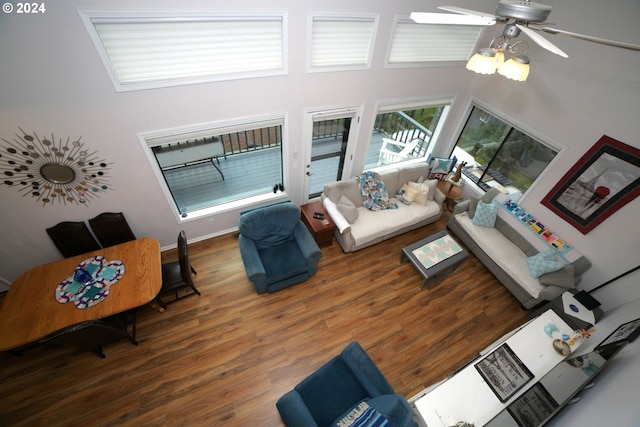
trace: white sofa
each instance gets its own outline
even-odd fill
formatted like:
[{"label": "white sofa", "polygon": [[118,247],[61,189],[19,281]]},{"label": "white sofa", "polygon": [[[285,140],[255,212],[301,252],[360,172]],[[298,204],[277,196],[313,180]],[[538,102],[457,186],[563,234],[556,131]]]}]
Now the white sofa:
[{"label": "white sofa", "polygon": [[574,261],[565,265],[561,270],[544,274],[537,278],[531,276],[527,258],[539,253],[537,238],[530,231],[523,231],[519,226],[518,231],[498,217],[493,228],[474,225],[472,220],[478,202],[490,203],[499,192],[495,189],[491,189],[481,198],[473,198],[457,204],[447,226],[467,247],[519,301],[524,308],[530,309],[542,302],[551,300],[560,295],[566,290],[575,288],[583,273],[590,268],[591,264],[583,255]]},{"label": "white sofa", "polygon": [[[436,221],[440,218],[445,197],[433,184],[432,199],[423,204],[414,201],[407,205],[397,200],[396,194],[405,183],[427,180],[429,173],[429,165],[422,162],[399,167],[381,172],[380,176],[386,187],[391,200],[397,203],[399,209],[392,209],[372,211],[364,208],[358,182],[355,178],[335,182],[325,185],[322,197],[323,204],[327,212],[335,223],[334,235],[345,253],[352,252],[372,245],[393,237]],[[357,219],[351,223],[336,209],[342,195],[349,199],[357,209]]]}]

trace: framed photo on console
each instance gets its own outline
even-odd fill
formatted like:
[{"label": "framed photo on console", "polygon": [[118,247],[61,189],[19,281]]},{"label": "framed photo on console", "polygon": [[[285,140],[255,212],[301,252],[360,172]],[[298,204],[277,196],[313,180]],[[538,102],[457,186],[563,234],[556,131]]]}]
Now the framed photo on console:
[{"label": "framed photo on console", "polygon": [[595,348],[596,350],[601,348],[609,344],[616,343],[622,341],[626,341],[630,342],[634,340],[640,333],[640,318],[635,320],[625,323],[621,325],[613,332],[599,344]]},{"label": "framed photo on console", "polygon": [[504,343],[476,364],[475,367],[479,373],[484,379],[501,402],[505,402],[526,384],[535,377],[531,372],[517,356],[508,345]]}]

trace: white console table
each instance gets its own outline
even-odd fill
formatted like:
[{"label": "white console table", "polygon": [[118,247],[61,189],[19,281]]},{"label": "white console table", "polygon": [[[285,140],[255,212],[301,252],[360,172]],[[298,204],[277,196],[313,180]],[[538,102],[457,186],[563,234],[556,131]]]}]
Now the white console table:
[{"label": "white console table", "polygon": [[[424,395],[418,397],[414,402],[417,411],[428,427],[449,427],[460,421],[465,421],[482,427],[538,381],[555,366],[565,358],[553,349],[552,342],[563,334],[570,334],[574,331],[553,310],[548,310],[507,336],[499,340],[486,349],[483,354],[451,377],[426,391]],[[500,400],[474,366],[503,343],[507,343],[513,352],[534,376],[531,380],[504,402]],[[549,336],[544,327],[551,323],[559,329]],[[573,352],[580,343],[576,343],[572,348]]]}]

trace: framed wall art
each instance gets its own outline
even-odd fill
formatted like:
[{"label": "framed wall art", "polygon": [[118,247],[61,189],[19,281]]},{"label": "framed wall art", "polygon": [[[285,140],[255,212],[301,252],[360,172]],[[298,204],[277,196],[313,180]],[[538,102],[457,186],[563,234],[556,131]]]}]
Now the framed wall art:
[{"label": "framed wall art", "polygon": [[635,320],[625,323],[621,325],[598,345],[595,349],[598,349],[610,344],[622,341],[626,341],[630,342],[634,340],[640,333],[640,318]]},{"label": "framed wall art", "polygon": [[486,356],[486,357],[474,365],[476,369],[490,387],[501,402],[505,402],[526,384],[535,377],[531,372],[517,356],[509,346],[505,343]]},{"label": "framed wall art", "polygon": [[543,204],[584,234],[589,232],[619,209],[637,197],[640,193],[640,149],[631,146],[616,140],[605,135],[584,155],[577,162],[542,200]]}]

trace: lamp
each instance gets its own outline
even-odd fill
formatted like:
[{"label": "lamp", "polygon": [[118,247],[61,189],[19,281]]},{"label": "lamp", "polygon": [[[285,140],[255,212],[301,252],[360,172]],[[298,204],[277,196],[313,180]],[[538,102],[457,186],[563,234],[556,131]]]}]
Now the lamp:
[{"label": "lamp", "polygon": [[[521,81],[525,81],[528,76],[530,68],[530,60],[526,55],[528,48],[528,44],[523,41],[519,41],[511,43],[512,38],[517,37],[521,30],[514,25],[506,25],[502,35],[492,40],[488,48],[479,49],[467,62],[466,68],[477,73],[484,74],[493,74],[497,73],[512,80]],[[524,54],[515,55],[521,47],[525,50]],[[505,53],[515,54],[505,61]]]}]

